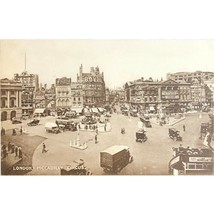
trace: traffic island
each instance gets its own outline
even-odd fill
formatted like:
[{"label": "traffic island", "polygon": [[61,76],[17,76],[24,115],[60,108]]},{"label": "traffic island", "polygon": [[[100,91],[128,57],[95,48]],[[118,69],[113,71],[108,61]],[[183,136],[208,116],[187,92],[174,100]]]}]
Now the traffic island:
[{"label": "traffic island", "polygon": [[98,123],[89,125],[91,124],[84,124],[80,123],[79,126],[79,130],[82,131],[96,132],[97,131],[103,133],[112,131],[111,130],[111,123],[107,122],[109,123],[103,124],[105,123]]},{"label": "traffic island", "polygon": [[88,148],[87,144],[85,141],[83,144],[79,144],[81,143],[77,140],[75,140],[71,141],[70,139],[70,147],[77,149],[84,150]]}]

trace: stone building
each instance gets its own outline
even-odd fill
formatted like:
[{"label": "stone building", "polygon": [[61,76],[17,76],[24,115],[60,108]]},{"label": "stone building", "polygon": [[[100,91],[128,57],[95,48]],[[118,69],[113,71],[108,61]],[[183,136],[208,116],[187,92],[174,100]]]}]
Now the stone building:
[{"label": "stone building", "polygon": [[[55,111],[56,107],[56,100],[55,87],[53,83],[49,89],[48,90],[46,83],[43,88],[41,83],[39,90],[34,93],[34,102],[35,112],[38,111],[42,111],[48,115],[53,111]],[[41,110],[38,110],[39,109]]]},{"label": "stone building", "polygon": [[13,80],[10,80],[6,78],[0,80],[1,98],[1,105],[0,103],[1,109],[1,121],[10,120],[14,117],[19,118],[21,118],[22,114],[22,102],[21,104],[22,96],[22,86],[21,82]]},{"label": "stone building", "polygon": [[153,79],[145,80],[143,78],[133,82],[125,83],[125,101],[135,108],[140,109],[146,112],[156,112],[161,109],[161,110],[166,109],[166,111],[170,112],[181,107],[186,106],[191,102],[191,98],[190,85],[189,83],[179,83],[172,80],[162,81],[161,82],[155,81],[151,80]]},{"label": "stone building", "polygon": [[34,94],[39,88],[39,79],[38,75],[33,74],[29,74],[26,70],[19,75],[18,73],[14,74],[14,80],[21,82],[23,91],[22,92],[22,111],[23,115],[28,115],[33,114],[34,108]]},{"label": "stone building", "polygon": [[56,88],[55,92],[56,94],[56,108],[62,108],[66,109],[71,107],[72,103],[71,98],[71,78],[68,78],[64,77],[62,78],[58,78],[57,77],[55,86]]},{"label": "stone building", "polygon": [[82,88],[82,84],[81,84],[77,82],[72,82],[71,85],[71,108],[74,110],[78,111],[79,114],[80,112],[80,111],[83,107],[83,95],[84,93]]},{"label": "stone building", "polygon": [[101,74],[98,66],[94,68],[95,67],[91,67],[91,69],[89,73],[84,73],[83,71],[83,67],[81,64],[79,71],[79,75],[77,75],[77,82],[80,83],[81,83],[83,91],[83,102],[84,106],[90,106],[88,107],[97,106],[97,107],[105,105],[106,98],[105,95],[105,87],[104,76],[103,71]]},{"label": "stone building", "polygon": [[196,71],[194,72],[184,72],[168,73],[167,75],[167,79],[171,79],[177,81],[184,81],[190,83],[194,79],[198,79],[200,83],[205,83],[203,82],[211,79],[214,78],[214,72],[210,72],[206,71],[207,72],[200,71]]}]

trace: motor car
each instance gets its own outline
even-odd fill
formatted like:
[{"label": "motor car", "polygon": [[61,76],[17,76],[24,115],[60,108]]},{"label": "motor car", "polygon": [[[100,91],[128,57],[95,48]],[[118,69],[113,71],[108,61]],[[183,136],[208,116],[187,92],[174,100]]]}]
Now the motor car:
[{"label": "motor car", "polygon": [[180,136],[180,132],[174,128],[169,128],[169,137],[173,139],[175,141],[182,141],[182,137]]},{"label": "motor car", "polygon": [[51,133],[57,134],[63,132],[64,125],[59,125],[59,126],[55,123],[54,123],[49,122],[45,124],[45,126],[46,132]]},{"label": "motor car", "polygon": [[67,165],[62,168],[61,169],[61,175],[92,175],[91,171],[85,167],[84,162],[83,158],[82,160],[81,158],[80,160],[74,161]]},{"label": "motor car", "polygon": [[12,124],[19,124],[23,122],[19,119],[17,118],[12,118]]},{"label": "motor car", "polygon": [[148,139],[146,135],[144,130],[140,130],[136,132],[136,142],[141,142],[142,143],[146,141]]},{"label": "motor car", "polygon": [[29,123],[26,124],[29,126],[35,126],[39,124],[40,120],[36,119],[31,120]]},{"label": "motor car", "polygon": [[121,171],[124,167],[133,161],[133,156],[131,156],[129,149],[129,147],[125,145],[114,145],[100,152],[100,165],[104,170],[107,173],[111,173],[116,174]]}]

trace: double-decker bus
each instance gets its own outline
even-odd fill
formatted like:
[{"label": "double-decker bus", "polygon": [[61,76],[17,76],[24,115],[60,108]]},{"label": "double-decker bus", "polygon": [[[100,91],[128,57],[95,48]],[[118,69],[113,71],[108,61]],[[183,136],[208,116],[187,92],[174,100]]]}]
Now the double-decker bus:
[{"label": "double-decker bus", "polygon": [[213,175],[213,151],[212,149],[204,148],[205,149],[192,148],[186,147],[188,148],[184,148],[181,146],[178,148],[173,148],[174,153],[174,157],[169,161],[169,174],[174,175]]}]

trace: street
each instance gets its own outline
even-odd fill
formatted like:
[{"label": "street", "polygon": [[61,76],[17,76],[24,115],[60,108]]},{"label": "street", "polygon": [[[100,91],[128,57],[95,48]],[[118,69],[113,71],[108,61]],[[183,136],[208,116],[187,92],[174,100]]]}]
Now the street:
[{"label": "street", "polygon": [[[183,140],[182,142],[172,140],[168,135],[168,131],[169,125],[161,126],[154,123],[152,124],[152,128],[145,128],[148,139],[145,143],[135,142],[135,134],[138,129],[139,117],[130,117],[115,113],[109,118],[113,129],[109,132],[103,133],[98,133],[98,143],[95,145],[95,132],[84,131],[80,131],[80,143],[87,142],[88,149],[82,150],[70,147],[70,141],[76,140],[77,136],[77,132],[66,131],[62,133],[56,134],[46,132],[45,127],[45,122],[54,122],[55,118],[50,116],[40,118],[40,122],[38,126],[34,126],[30,127],[26,125],[29,120],[23,121],[23,124],[13,125],[9,124],[8,127],[13,127],[27,129],[28,135],[20,135],[18,131],[16,138],[11,136],[12,130],[7,130],[6,136],[3,136],[2,141],[5,142],[9,139],[16,143],[17,142],[19,146],[23,146],[24,157],[30,161],[21,162],[19,165],[29,166],[32,162],[33,170],[25,172],[28,175],[60,175],[60,166],[65,166],[76,160],[83,159],[87,168],[89,168],[93,175],[106,175],[100,165],[100,151],[101,151],[113,145],[119,144],[126,145],[130,148],[130,152],[134,159],[134,161],[121,170],[117,175],[168,175],[168,165],[169,161],[172,157],[172,147],[178,147],[181,143],[185,147],[203,147],[202,141],[199,139],[200,135],[200,124],[209,120],[207,113],[203,113],[202,118],[199,118],[199,113],[187,114],[185,120],[178,123],[173,126],[179,130]],[[42,153],[42,142],[44,142],[48,151],[47,153]],[[35,143],[34,137],[41,137],[40,141]],[[121,128],[125,128],[125,134],[121,134]],[[186,132],[183,131],[183,123],[186,127]],[[8,121],[3,123],[2,126],[7,126]]]}]

